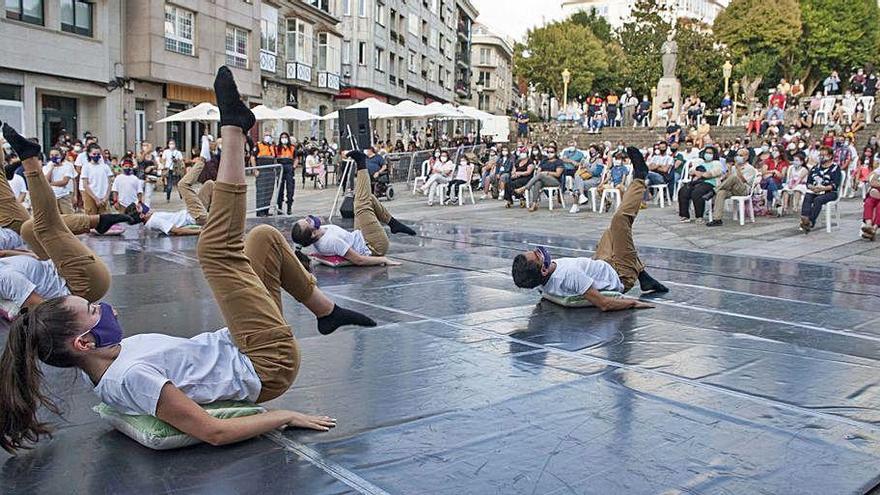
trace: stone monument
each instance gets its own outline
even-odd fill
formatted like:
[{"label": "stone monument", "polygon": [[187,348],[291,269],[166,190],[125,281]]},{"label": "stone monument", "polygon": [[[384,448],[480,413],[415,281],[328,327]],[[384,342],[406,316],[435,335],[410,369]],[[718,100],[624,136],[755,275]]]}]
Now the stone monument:
[{"label": "stone monument", "polygon": [[666,40],[661,47],[662,57],[663,75],[658,82],[656,90],[656,95],[652,103],[652,114],[651,125],[654,126],[666,125],[666,120],[661,115],[663,102],[671,100],[674,107],[668,112],[668,117],[669,121],[678,119],[681,102],[681,85],[675,74],[676,70],[678,53],[678,47],[677,43],[674,39],[675,33],[674,29],[669,32]]}]

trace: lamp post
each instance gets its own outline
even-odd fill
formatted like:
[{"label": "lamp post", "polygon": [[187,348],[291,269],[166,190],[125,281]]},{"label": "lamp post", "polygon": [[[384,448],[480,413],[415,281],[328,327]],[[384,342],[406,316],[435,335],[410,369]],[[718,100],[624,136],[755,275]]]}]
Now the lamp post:
[{"label": "lamp post", "polygon": [[561,74],[564,86],[563,103],[563,109],[566,109],[567,107],[568,87],[571,79],[571,75],[570,71],[566,68],[562,72]]},{"label": "lamp post", "polygon": [[732,120],[732,124],[736,126],[737,118],[738,95],[739,89],[739,82],[734,81],[733,86],[733,97]]},{"label": "lamp post", "polygon": [[[478,95],[478,104],[477,106],[478,110],[482,110],[482,95],[485,89],[484,83],[481,81],[476,84],[476,91]],[[477,138],[476,142],[479,143],[481,142],[481,121],[477,118]]]},{"label": "lamp post", "polygon": [[729,60],[726,60],[722,67],[724,80],[724,92],[725,94],[729,93],[729,82],[732,72],[733,66]]}]

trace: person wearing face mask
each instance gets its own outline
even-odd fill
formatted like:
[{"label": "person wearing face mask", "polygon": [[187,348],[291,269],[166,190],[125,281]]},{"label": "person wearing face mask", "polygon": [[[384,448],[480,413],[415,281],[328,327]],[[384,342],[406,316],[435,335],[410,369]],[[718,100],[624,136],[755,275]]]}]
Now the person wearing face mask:
[{"label": "person wearing face mask", "polygon": [[549,146],[545,149],[547,157],[538,164],[538,172],[523,186],[517,189],[517,194],[523,194],[527,189],[530,192],[531,204],[528,211],[532,212],[537,211],[540,205],[541,196],[541,192],[544,187],[560,187],[564,171],[564,162],[556,156],[556,150],[554,146]]},{"label": "person wearing face mask", "polygon": [[169,139],[166,148],[161,155],[161,159],[159,164],[158,171],[164,182],[164,191],[166,195],[166,201],[170,202],[172,189],[177,177],[176,173],[182,169],[184,158],[180,150],[178,150],[174,139]]},{"label": "person wearing face mask", "polygon": [[764,159],[761,165],[761,188],[766,191],[767,201],[767,205],[773,205],[776,192],[781,189],[786,175],[789,164],[784,155],[784,151],[779,145],[770,149],[770,155]]},{"label": "person wearing face mask", "polygon": [[829,147],[821,147],[819,165],[811,168],[807,180],[807,189],[801,209],[801,229],[806,235],[813,229],[822,209],[825,204],[838,198],[842,175],[841,169],[833,159],[833,150]]},{"label": "person wearing face mask", "polygon": [[495,182],[492,187],[496,189],[497,199],[502,200],[505,198],[506,184],[509,183],[509,179],[514,167],[517,163],[517,159],[508,147],[505,145],[500,148],[500,155],[497,160],[497,164],[495,174]]},{"label": "person wearing face mask", "polygon": [[565,169],[564,172],[564,177],[572,177],[572,181],[580,164],[586,157],[583,152],[578,149],[576,140],[572,140],[567,148],[562,151],[560,157],[564,164]]},{"label": "person wearing face mask", "polygon": [[281,132],[279,139],[279,143],[276,147],[275,153],[282,168],[281,179],[277,196],[277,210],[282,212],[282,205],[284,196],[286,190],[286,214],[291,216],[295,190],[295,169],[294,158],[296,154],[295,147],[290,138],[288,132]]},{"label": "person wearing face mask", "polygon": [[536,161],[530,158],[528,153],[524,150],[519,152],[516,162],[504,186],[505,208],[512,208],[514,194],[519,199],[521,208],[525,208],[525,200],[521,193],[516,192],[521,188],[527,184],[532,176],[536,166]]},{"label": "person wearing face mask", "polygon": [[866,184],[867,190],[865,196],[863,212],[863,224],[861,228],[862,238],[870,241],[874,241],[876,237],[876,231],[880,224],[880,168],[875,168],[866,179]]},{"label": "person wearing face mask", "polygon": [[718,178],[722,175],[723,168],[720,162],[717,149],[713,145],[704,149],[701,155],[703,163],[691,170],[691,180],[681,186],[678,197],[680,222],[692,222],[690,215],[690,205],[693,204],[696,219],[701,222],[705,211],[706,201],[713,197]]},{"label": "person wearing face mask", "polygon": [[420,189],[422,193],[428,195],[428,205],[433,207],[435,195],[442,195],[442,191],[439,188],[447,184],[451,181],[455,166],[453,162],[449,160],[449,152],[443,149],[440,153],[438,161],[432,165],[429,178]]},{"label": "person wearing face mask", "polygon": [[82,167],[80,174],[80,189],[83,199],[85,213],[90,215],[107,213],[109,211],[110,181],[113,174],[108,164],[102,160],[99,146],[93,143],[87,148],[88,158],[88,163]]},{"label": "person wearing face mask", "polygon": [[544,292],[562,297],[581,296],[602,311],[614,311],[630,309],[648,309],[653,307],[634,299],[605,297],[601,291],[629,292],[638,282],[643,294],[668,292],[668,289],[649,275],[639,257],[632,238],[632,228],[639,211],[648,169],[643,157],[637,149],[629,147],[625,153],[634,165],[634,182],[623,198],[621,206],[613,216],[611,224],[600,240],[593,258],[566,258],[554,260],[547,249],[542,247],[517,255],[513,260],[511,274],[515,285],[520,288],[530,289],[539,288]]},{"label": "person wearing face mask", "polygon": [[[270,206],[275,179],[276,170],[273,168],[266,168],[262,169],[256,169],[254,172],[256,187],[256,199],[257,217],[266,217],[271,215]],[[266,132],[254,150],[255,155],[252,160],[252,165],[258,167],[269,166],[276,163],[276,148],[271,134]]]},{"label": "person wearing face mask", "polygon": [[498,178],[496,174],[499,160],[498,151],[494,148],[490,148],[484,164],[481,168],[480,173],[483,192],[480,197],[480,200],[485,200],[488,198],[493,187],[497,182]]},{"label": "person wearing face mask", "polygon": [[467,153],[461,157],[453,179],[447,187],[447,195],[448,197],[447,204],[455,204],[459,201],[460,190],[460,186],[471,182],[473,178],[476,163],[478,163],[478,157],[472,153]]},{"label": "person wearing face mask", "polygon": [[129,206],[143,201],[143,182],[134,173],[134,165],[132,159],[126,158],[122,162],[122,174],[116,177],[111,187],[111,192],[113,195],[113,204],[117,211],[124,212]]},{"label": "person wearing face mask", "polygon": [[802,152],[797,152],[792,159],[791,165],[787,174],[787,179],[784,183],[780,194],[779,207],[777,214],[779,217],[783,216],[789,211],[796,211],[804,195],[807,191],[806,182],[809,170],[806,164],[806,155]]},{"label": "person wearing face mask", "polygon": [[[122,414],[151,415],[213,446],[238,442],[286,426],[327,431],[336,424],[332,418],[287,411],[273,411],[243,418],[220,420],[207,415],[199,405],[225,400],[269,401],[289,390],[300,368],[300,352],[291,327],[282,315],[281,290],[286,290],[318,317],[318,330],[325,334],[346,323],[373,327],[376,323],[365,316],[338,307],[316,287],[314,278],[301,266],[278,230],[261,225],[244,236],[246,197],[244,135],[255,119],[237,94],[222,94],[232,88],[217,84],[221,131],[228,146],[218,173],[217,208],[198,246],[199,263],[228,327],[186,339],[157,334],[143,334],[125,339],[114,309],[106,303],[92,304],[90,299],[74,296],[59,297],[41,303],[13,321],[0,364],[0,374],[11,379],[12,392],[0,398],[5,421],[0,432],[0,446],[11,453],[49,434],[50,429],[34,415],[40,405],[55,409],[40,383],[40,361],[54,367],[78,369],[88,376],[99,399]],[[48,184],[42,179],[42,210],[38,217],[39,232],[51,228],[59,246],[71,251],[69,258],[99,263],[94,255],[59,224]],[[110,274],[101,263],[105,288]],[[32,166],[28,171],[37,180],[40,171]],[[232,78],[227,68],[221,68],[221,77]],[[280,265],[280,274],[267,269]],[[48,208],[52,208],[55,218],[48,218]]]},{"label": "person wearing face mask", "polygon": [[720,184],[716,190],[716,195],[713,201],[713,220],[705,225],[708,227],[715,227],[723,225],[724,206],[726,199],[732,196],[744,196],[748,195],[752,185],[756,179],[758,172],[748,161],[749,155],[748,151],[744,149],[739,149],[734,156],[734,164],[731,170]]}]

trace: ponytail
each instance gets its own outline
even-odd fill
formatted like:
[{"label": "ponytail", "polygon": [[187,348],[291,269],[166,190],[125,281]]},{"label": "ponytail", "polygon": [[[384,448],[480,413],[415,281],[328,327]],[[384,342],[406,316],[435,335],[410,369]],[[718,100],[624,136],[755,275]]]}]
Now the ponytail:
[{"label": "ponytail", "polygon": [[60,409],[41,389],[43,376],[38,359],[56,367],[70,367],[75,365],[75,357],[69,349],[68,340],[76,336],[73,312],[64,305],[64,298],[57,298],[45,302],[30,311],[25,310],[13,322],[10,328],[5,348],[0,359],[0,447],[13,455],[17,449],[29,448],[28,444],[37,442],[41,436],[51,436],[52,427],[36,418],[40,405],[60,416]]}]

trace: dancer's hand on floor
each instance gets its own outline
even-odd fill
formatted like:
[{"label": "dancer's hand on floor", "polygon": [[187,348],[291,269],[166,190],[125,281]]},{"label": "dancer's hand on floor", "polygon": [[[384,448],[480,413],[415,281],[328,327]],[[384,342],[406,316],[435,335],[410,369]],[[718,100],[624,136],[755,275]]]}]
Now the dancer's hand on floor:
[{"label": "dancer's hand on floor", "polygon": [[655,307],[656,306],[650,304],[639,301],[636,301],[634,304],[633,309],[654,309]]},{"label": "dancer's hand on floor", "polygon": [[308,415],[294,411],[289,411],[292,419],[284,426],[291,427],[311,429],[321,431],[328,431],[336,426],[336,419],[325,416],[314,416]]},{"label": "dancer's hand on floor", "polygon": [[384,264],[384,265],[389,267],[400,266],[402,265],[402,263],[397,261],[392,260],[388,258],[386,258]]}]

